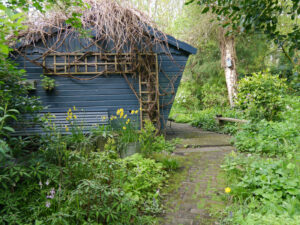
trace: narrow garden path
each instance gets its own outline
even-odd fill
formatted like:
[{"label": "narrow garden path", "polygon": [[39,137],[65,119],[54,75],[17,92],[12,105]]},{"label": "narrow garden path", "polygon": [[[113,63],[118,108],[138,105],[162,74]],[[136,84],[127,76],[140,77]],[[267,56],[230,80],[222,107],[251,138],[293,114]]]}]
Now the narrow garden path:
[{"label": "narrow garden path", "polygon": [[189,125],[172,123],[167,132],[167,138],[170,139],[178,137],[182,139],[182,144],[176,150],[174,154],[178,156],[183,166],[182,170],[178,173],[171,177],[165,200],[166,209],[161,224],[170,225],[188,225],[211,224],[217,224],[215,217],[224,207],[224,203],[221,197],[220,193],[224,191],[225,186],[221,172],[220,167],[225,155],[235,149],[229,143],[230,137],[226,135],[219,134],[211,132],[207,132],[200,129],[194,128]]}]

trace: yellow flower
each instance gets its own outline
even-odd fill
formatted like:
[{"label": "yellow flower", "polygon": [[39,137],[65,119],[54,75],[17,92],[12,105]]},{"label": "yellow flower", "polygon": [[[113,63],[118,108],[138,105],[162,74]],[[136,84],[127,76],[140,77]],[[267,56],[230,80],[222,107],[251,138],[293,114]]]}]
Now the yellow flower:
[{"label": "yellow flower", "polygon": [[129,124],[130,120],[129,118],[126,122],[126,124]]},{"label": "yellow flower", "polygon": [[120,109],[118,109],[116,113],[118,116],[120,113]]},{"label": "yellow flower", "polygon": [[122,108],[120,108],[120,112],[123,112],[124,114],[124,109]]},{"label": "yellow flower", "polygon": [[77,116],[75,115],[72,117],[75,119],[77,119]]},{"label": "yellow flower", "polygon": [[131,111],[132,116],[135,112],[135,110],[131,110]]},{"label": "yellow flower", "polygon": [[69,121],[71,119],[68,117],[66,117],[66,120]]},{"label": "yellow flower", "polygon": [[123,126],[123,130],[126,130],[126,128],[127,127]]},{"label": "yellow flower", "polygon": [[73,110],[76,111],[76,107],[74,106],[73,105]]},{"label": "yellow flower", "polygon": [[230,193],[231,192],[231,188],[230,187],[226,187],[225,189],[225,193]]},{"label": "yellow flower", "polygon": [[72,119],[73,115],[71,111],[69,114],[70,119]]},{"label": "yellow flower", "polygon": [[69,128],[66,124],[65,127],[66,132],[70,131],[69,130]]},{"label": "yellow flower", "polygon": [[102,121],[106,120],[106,116],[103,116],[102,119]]},{"label": "yellow flower", "polygon": [[124,119],[128,118],[127,117],[127,113],[125,116],[124,114]]},{"label": "yellow flower", "polygon": [[114,118],[113,115],[110,119],[111,121],[115,119]]},{"label": "yellow flower", "polygon": [[120,113],[120,118],[122,118],[124,114],[124,112],[122,110]]}]

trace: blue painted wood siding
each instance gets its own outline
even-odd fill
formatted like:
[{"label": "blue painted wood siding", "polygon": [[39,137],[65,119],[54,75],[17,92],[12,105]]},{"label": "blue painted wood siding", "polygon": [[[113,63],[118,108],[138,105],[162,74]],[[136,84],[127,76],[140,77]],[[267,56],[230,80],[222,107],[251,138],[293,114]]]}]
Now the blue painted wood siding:
[{"label": "blue painted wood siding", "polygon": [[[37,89],[34,94],[39,96],[44,106],[48,107],[47,111],[52,112],[57,111],[66,112],[71,107],[75,106],[80,109],[87,111],[91,110],[108,111],[109,115],[114,115],[118,108],[124,108],[126,113],[133,109],[139,109],[139,102],[125,80],[121,75],[113,75],[101,76],[93,80],[87,81],[81,81],[70,78],[56,76],[52,76],[56,82],[55,90],[49,93],[43,90],[40,77],[43,73],[43,69],[20,56],[15,59],[19,68],[27,70],[27,79],[32,79],[37,80]],[[188,53],[178,50],[174,47],[170,46],[170,51],[172,54],[173,60],[168,56],[159,48],[155,49],[158,56],[159,72],[159,80],[160,88],[170,93],[172,89],[169,81],[164,74],[167,74],[170,79],[174,81],[175,89],[175,95],[179,85],[188,57]],[[30,47],[26,49],[27,57],[34,59],[41,55],[44,51],[40,42],[34,47]],[[72,41],[68,41],[68,47],[63,45],[58,51],[65,52],[71,52],[78,49],[77,39],[73,39]],[[160,110],[165,122],[168,118],[172,103]],[[174,96],[170,95],[160,97],[160,105],[167,104]],[[138,91],[138,80],[129,76],[129,80],[133,82],[136,90]],[[88,51],[96,51],[93,45]],[[86,75],[81,76],[86,78]]]}]

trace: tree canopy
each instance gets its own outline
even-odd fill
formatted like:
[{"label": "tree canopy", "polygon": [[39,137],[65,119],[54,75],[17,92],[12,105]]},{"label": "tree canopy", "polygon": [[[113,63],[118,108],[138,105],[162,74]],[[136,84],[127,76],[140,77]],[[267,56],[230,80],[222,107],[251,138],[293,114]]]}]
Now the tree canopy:
[{"label": "tree canopy", "polygon": [[[221,22],[223,27],[229,27],[231,28],[229,32],[248,33],[253,32],[257,33],[258,32],[266,34],[271,39],[280,46],[289,46],[289,50],[292,51],[300,48],[300,33],[299,26],[300,24],[299,19],[300,9],[299,0],[289,0],[287,1],[279,0],[227,0],[190,0],[185,3],[188,4],[195,2],[204,6],[202,13],[212,12],[217,15],[216,19]],[[286,27],[283,30],[282,27]]]}]

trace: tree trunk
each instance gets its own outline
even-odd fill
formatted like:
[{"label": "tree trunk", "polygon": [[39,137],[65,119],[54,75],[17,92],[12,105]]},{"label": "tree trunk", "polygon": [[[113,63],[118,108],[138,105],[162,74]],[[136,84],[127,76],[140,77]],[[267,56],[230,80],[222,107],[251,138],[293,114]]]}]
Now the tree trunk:
[{"label": "tree trunk", "polygon": [[234,37],[230,35],[231,36],[225,36],[226,32],[224,28],[220,28],[220,40],[221,60],[221,66],[224,68],[227,87],[228,92],[228,96],[231,108],[232,107],[234,107],[234,100],[237,95],[237,91],[236,87],[237,83],[236,60],[235,41]]},{"label": "tree trunk", "polygon": [[148,10],[149,16],[152,20],[153,14],[153,9],[152,8],[153,4],[153,0],[148,0]]}]

